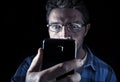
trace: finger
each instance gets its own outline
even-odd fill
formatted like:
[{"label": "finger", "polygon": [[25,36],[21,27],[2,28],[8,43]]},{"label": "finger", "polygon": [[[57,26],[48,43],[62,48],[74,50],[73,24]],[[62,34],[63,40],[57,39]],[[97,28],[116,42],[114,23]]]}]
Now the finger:
[{"label": "finger", "polygon": [[58,81],[55,82],[80,82],[81,78],[80,74],[76,72],[77,73],[71,74],[73,75],[68,75],[68,76]]},{"label": "finger", "polygon": [[32,62],[28,70],[30,72],[35,72],[39,71],[42,60],[43,54],[43,49],[41,48],[39,48],[38,51],[37,55],[36,55],[32,61]]},{"label": "finger", "polygon": [[80,59],[76,59],[71,61],[70,61],[58,64],[50,68],[43,71],[42,70],[43,73],[41,74],[44,74],[44,78],[46,78],[48,80],[52,80],[68,72],[72,71],[72,70],[82,66],[83,64]]}]

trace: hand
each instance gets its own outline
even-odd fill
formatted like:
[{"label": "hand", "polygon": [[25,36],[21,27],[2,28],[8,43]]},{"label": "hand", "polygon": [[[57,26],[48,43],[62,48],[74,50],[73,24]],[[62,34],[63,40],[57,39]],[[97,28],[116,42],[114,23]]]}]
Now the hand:
[{"label": "hand", "polygon": [[83,63],[79,62],[82,60],[78,59],[74,60],[65,62],[64,63],[60,63],[56,65],[45,70],[40,71],[40,66],[42,61],[43,53],[43,49],[40,48],[38,51],[37,55],[35,56],[26,74],[26,78],[25,82],[79,82],[81,79],[81,77],[79,73],[75,73],[71,75],[69,75],[66,77],[62,79],[56,81],[56,78],[62,75],[63,74],[64,74],[72,70],[82,66]]}]

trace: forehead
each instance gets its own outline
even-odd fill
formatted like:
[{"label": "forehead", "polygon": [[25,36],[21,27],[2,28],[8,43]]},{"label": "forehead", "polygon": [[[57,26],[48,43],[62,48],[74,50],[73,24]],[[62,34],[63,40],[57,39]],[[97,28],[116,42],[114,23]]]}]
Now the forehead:
[{"label": "forehead", "polygon": [[58,9],[57,7],[56,9],[54,9],[51,11],[48,19],[49,19],[49,23],[54,22],[63,22],[61,23],[65,22],[63,23],[70,22],[82,22],[82,14],[76,9],[70,9],[66,8],[68,9],[64,8],[59,9],[61,8]]}]

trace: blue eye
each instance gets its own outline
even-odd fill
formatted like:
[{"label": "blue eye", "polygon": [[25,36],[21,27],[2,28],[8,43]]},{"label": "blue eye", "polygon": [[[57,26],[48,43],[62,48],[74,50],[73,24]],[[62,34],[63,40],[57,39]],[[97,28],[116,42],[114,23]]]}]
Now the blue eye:
[{"label": "blue eye", "polygon": [[67,26],[64,28],[67,28],[69,31],[76,32],[80,31],[82,28],[82,27],[86,26],[83,24],[73,23],[63,24],[65,25],[60,24],[56,24],[52,23],[54,24],[48,24],[47,27],[49,27],[49,30],[55,32],[60,32],[62,30],[63,26]]},{"label": "blue eye", "polygon": [[57,24],[52,24],[51,27],[52,29],[56,29],[57,30],[61,28],[61,26]]},{"label": "blue eye", "polygon": [[59,24],[50,24],[46,26],[50,28],[48,29],[54,32],[59,32],[62,28],[63,27]]},{"label": "blue eye", "polygon": [[74,24],[71,24],[72,29],[76,30],[81,29],[82,25],[80,24],[72,23]]}]

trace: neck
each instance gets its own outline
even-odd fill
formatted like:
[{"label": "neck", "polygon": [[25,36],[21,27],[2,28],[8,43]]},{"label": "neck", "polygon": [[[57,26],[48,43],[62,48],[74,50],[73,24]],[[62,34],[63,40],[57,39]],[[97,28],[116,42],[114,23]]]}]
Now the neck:
[{"label": "neck", "polygon": [[82,48],[78,50],[77,53],[77,59],[82,59],[86,56],[86,52],[87,53],[85,49]]}]

